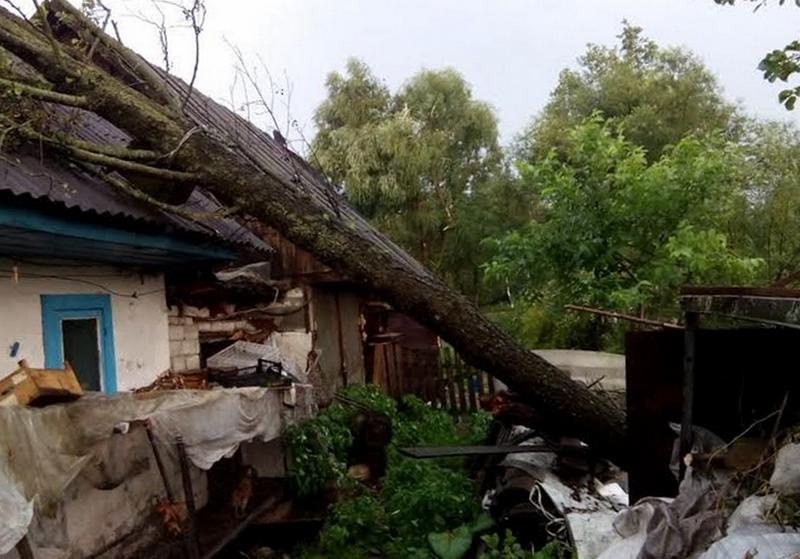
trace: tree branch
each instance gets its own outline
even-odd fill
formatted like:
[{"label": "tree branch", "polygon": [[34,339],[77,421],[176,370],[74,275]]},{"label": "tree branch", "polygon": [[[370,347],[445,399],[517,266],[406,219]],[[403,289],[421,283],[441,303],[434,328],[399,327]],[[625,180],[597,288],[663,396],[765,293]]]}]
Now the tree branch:
[{"label": "tree branch", "polygon": [[84,161],[113,168],[118,170],[131,172],[171,181],[182,182],[199,182],[200,177],[193,173],[159,168],[102,154],[89,151],[69,145],[62,144],[55,140],[47,139],[49,144],[65,153],[71,157]]},{"label": "tree branch", "polygon": [[[109,22],[111,15],[111,10],[104,5],[101,0],[96,3],[105,11],[105,17],[101,29],[104,32]],[[100,41],[100,36],[97,34],[87,54],[87,60],[91,61],[93,59],[94,53]]]},{"label": "tree branch", "polygon": [[[42,134],[28,126],[18,126],[4,118],[1,119],[14,128],[19,134],[27,139],[42,142],[60,151],[73,158],[123,171],[141,174],[170,181],[183,182],[197,182],[200,178],[192,173],[160,168],[117,157],[116,155],[125,154],[130,151],[134,156],[139,155],[136,151],[141,151],[150,157],[156,153],[143,150],[129,150],[115,146],[103,146],[70,138],[62,139],[50,137]],[[87,146],[100,151],[90,151]]]},{"label": "tree branch", "polygon": [[218,236],[219,232],[210,225],[203,219],[224,217],[234,212],[228,211],[219,213],[201,212],[193,212],[182,207],[169,204],[157,199],[134,187],[126,181],[117,178],[109,174],[102,172],[97,166],[88,164],[82,164],[81,166],[93,175],[99,178],[114,188],[136,199],[152,206],[162,211],[173,214],[193,222],[207,229]]},{"label": "tree branch", "polygon": [[134,149],[119,145],[107,145],[84,141],[58,134],[53,138],[57,142],[72,146],[79,149],[128,161],[155,161],[163,157],[158,153],[152,150],[140,149]]},{"label": "tree branch", "polygon": [[88,107],[88,103],[86,97],[61,93],[54,91],[29,85],[18,81],[0,78],[0,87],[4,88],[14,93],[18,93],[30,97],[41,100],[84,109]]},{"label": "tree branch", "polygon": [[[68,16],[58,18],[59,22],[77,34],[80,31],[88,31],[94,34],[99,41],[96,49],[99,55],[112,59],[116,58],[139,83],[139,87],[132,86],[148,97],[166,105],[166,109],[177,111],[180,107],[178,97],[167,88],[159,75],[145,60],[100,29],[79,10],[64,0],[46,0],[46,4],[51,11]],[[146,90],[142,92],[142,83]]]},{"label": "tree branch", "polygon": [[43,6],[39,4],[38,0],[32,0],[35,7],[37,16],[41,19],[44,33],[59,63],[63,57],[61,46],[56,39],[47,17],[47,11]]},{"label": "tree branch", "polygon": [[191,22],[192,29],[194,34],[194,44],[195,52],[193,69],[191,78],[189,82],[187,91],[181,105],[181,109],[183,110],[191,97],[198,71],[200,59],[200,44],[199,40],[205,20],[206,14],[206,9],[202,0],[194,0],[192,7],[188,9],[184,9],[184,14]]},{"label": "tree branch", "polygon": [[106,156],[117,160],[126,161],[137,166],[137,170],[145,167],[162,172],[178,173],[178,171],[169,170],[137,164],[133,161],[153,161],[162,157],[159,153],[151,150],[132,149],[119,145],[105,145],[81,140],[61,134],[50,136],[41,133],[26,123],[18,124],[0,114],[0,122],[8,126],[7,130],[15,130],[23,137],[30,140],[39,141],[56,147],[79,150],[83,152],[91,153],[97,156]]}]

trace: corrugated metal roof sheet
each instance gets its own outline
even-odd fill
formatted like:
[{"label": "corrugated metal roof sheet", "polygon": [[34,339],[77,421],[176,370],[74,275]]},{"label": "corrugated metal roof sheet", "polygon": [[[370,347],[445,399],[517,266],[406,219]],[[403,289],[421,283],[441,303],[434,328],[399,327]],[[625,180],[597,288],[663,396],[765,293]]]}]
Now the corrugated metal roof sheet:
[{"label": "corrugated metal roof sheet", "polygon": [[[269,244],[255,235],[232,218],[222,217],[204,217],[200,223],[158,209],[112,187],[102,180],[63,158],[43,153],[33,145],[0,158],[0,190],[19,196],[27,196],[35,200],[51,203],[64,208],[109,217],[119,217],[160,227],[166,230],[214,237],[227,243],[243,246],[253,251],[264,254],[271,252]],[[53,112],[52,126],[87,141],[107,145],[129,145],[131,137],[94,113],[51,104]],[[209,194],[196,187],[184,205],[185,209],[201,213],[220,212],[226,208]]]},{"label": "corrugated metal roof sheet", "polygon": [[[184,108],[184,114],[194,123],[204,128],[226,136],[231,140],[229,147],[268,171],[281,181],[285,188],[294,190],[297,196],[308,200],[316,206],[327,211],[334,217],[351,223],[362,237],[412,269],[421,277],[433,277],[432,273],[404,250],[377,229],[347,203],[330,182],[304,159],[273,139],[270,135],[234,112],[192,88],[191,94]],[[167,86],[181,99],[186,97],[188,86],[184,81],[151,64],[152,68],[164,79]]]}]

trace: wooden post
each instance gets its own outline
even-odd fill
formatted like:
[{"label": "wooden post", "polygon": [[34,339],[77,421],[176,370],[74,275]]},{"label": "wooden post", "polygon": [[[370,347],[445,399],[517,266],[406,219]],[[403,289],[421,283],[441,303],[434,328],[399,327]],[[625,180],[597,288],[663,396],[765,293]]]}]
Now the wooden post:
[{"label": "wooden post", "polygon": [[171,505],[175,502],[175,497],[171,489],[161,456],[157,448],[155,439],[149,421],[145,420],[144,424],[147,435],[156,463],[157,467],[165,489],[165,493]]},{"label": "wooden post", "polygon": [[181,471],[187,511],[188,528],[186,535],[189,559],[200,559],[198,537],[196,527],[196,513],[193,490],[189,466],[188,458],[186,454],[185,446],[182,435],[178,435],[175,440]]},{"label": "wooden post", "polygon": [[467,398],[468,384],[465,377],[465,370],[464,363],[456,355],[454,362],[456,364],[455,379],[459,392],[459,412],[464,413],[468,411],[468,402]]},{"label": "wooden post", "polygon": [[683,459],[685,455],[691,451],[694,397],[696,353],[696,338],[699,325],[699,315],[694,312],[685,312],[685,319],[683,373],[682,394],[683,398],[682,417],[681,424],[679,461],[680,475],[682,479],[685,469]]}]

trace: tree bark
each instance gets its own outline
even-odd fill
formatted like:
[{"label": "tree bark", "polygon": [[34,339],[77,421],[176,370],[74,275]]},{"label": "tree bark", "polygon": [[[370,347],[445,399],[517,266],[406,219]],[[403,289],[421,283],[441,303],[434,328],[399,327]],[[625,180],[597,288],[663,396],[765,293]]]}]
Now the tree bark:
[{"label": "tree bark", "polygon": [[[197,176],[200,184],[226,202],[245,208],[248,214],[278,229],[283,235],[353,281],[380,294],[397,309],[420,321],[446,340],[471,364],[493,374],[522,396],[549,422],[550,431],[577,436],[622,466],[625,462],[625,416],[609,399],[571,380],[567,375],[516,342],[484,316],[469,300],[451,289],[381,235],[370,228],[351,210],[338,214],[308,188],[305,162],[292,163],[304,167],[289,179],[247,145],[231,145],[232,131],[220,129],[214,122],[179,112],[162,101],[167,87],[151,88],[161,92],[150,97],[113,77],[116,72],[87,61],[68,44],[62,45],[60,58],[48,44],[47,37],[4,9],[0,14],[0,46],[27,62],[53,84],[54,91],[86,98],[86,107],[132,135],[149,149],[166,154],[182,146],[172,159],[172,169]],[[48,10],[60,12],[52,21],[66,21],[68,26],[81,25],[92,35],[102,34],[61,0],[48,2]],[[101,42],[105,50],[113,49],[116,42],[105,34]],[[186,135],[195,125],[203,129],[198,133]],[[286,152],[286,160],[296,161],[295,156]]]}]

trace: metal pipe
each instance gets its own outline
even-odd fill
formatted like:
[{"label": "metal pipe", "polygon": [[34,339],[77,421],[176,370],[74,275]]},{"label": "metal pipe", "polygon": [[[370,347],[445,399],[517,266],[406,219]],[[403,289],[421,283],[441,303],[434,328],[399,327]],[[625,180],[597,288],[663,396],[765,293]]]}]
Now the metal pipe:
[{"label": "metal pipe", "polygon": [[582,306],[569,304],[564,307],[572,311],[589,313],[607,317],[641,324],[654,327],[676,329],[683,329],[684,327],[680,325],[667,322],[663,322],[605,310]]},{"label": "metal pipe", "polygon": [[175,440],[181,471],[187,511],[188,529],[188,554],[190,559],[200,559],[199,546],[196,525],[196,511],[188,458],[186,453],[185,444],[182,436],[178,435]]}]

